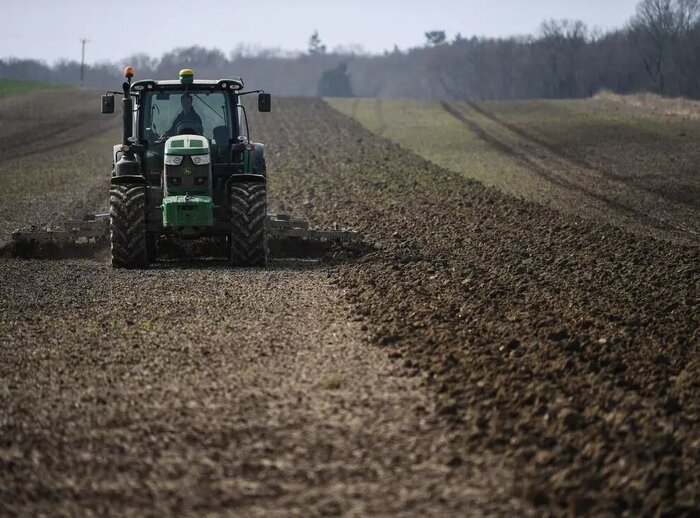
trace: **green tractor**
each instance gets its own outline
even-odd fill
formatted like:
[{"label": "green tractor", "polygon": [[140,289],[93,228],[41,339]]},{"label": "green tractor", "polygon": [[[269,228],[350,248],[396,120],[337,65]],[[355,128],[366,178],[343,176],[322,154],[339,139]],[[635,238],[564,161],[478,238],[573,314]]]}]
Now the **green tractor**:
[{"label": "green tractor", "polygon": [[122,95],[123,125],[122,143],[113,147],[109,214],[87,214],[81,219],[40,227],[33,225],[15,230],[12,235],[15,253],[25,257],[59,256],[76,246],[79,254],[110,245],[113,268],[145,268],[159,257],[159,251],[187,241],[203,240],[215,246],[204,247],[226,257],[232,266],[261,267],[266,265],[271,242],[277,258],[302,259],[322,257],[330,248],[360,242],[357,232],[337,226],[327,230],[310,227],[307,221],[280,214],[267,214],[267,175],[263,144],[251,142],[246,111],[240,100],[244,95],[257,94],[259,112],[271,112],[271,95],[259,90],[243,91],[243,79],[195,80],[192,70],[181,69],[178,80],[141,80],[132,82],[133,70],[127,66],[121,92],[109,92],[101,97],[102,114],[115,113],[115,94]]},{"label": "green tractor", "polygon": [[109,92],[102,97],[102,113],[114,113],[114,94],[122,93],[123,125],[122,144],[114,146],[110,196],[109,225],[112,266],[119,268],[144,268],[156,259],[158,244],[173,239],[213,238],[226,243],[230,265],[244,267],[265,266],[267,259],[267,202],[264,145],[250,141],[246,109],[241,103],[241,96],[257,94],[259,112],[271,112],[271,95],[261,91],[243,91],[243,79],[195,80],[192,70],[181,69],[178,80],[141,80],[132,82],[133,70],[127,66],[121,92]]}]

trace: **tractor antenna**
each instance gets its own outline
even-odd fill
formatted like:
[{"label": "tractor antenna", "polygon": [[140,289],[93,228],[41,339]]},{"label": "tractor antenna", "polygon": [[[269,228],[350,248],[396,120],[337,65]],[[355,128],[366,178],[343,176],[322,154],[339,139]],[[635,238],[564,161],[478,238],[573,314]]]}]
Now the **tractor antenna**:
[{"label": "tractor antenna", "polygon": [[85,47],[89,40],[84,38],[80,39],[82,49],[81,56],[80,80],[80,87],[84,86],[84,79],[85,57]]}]

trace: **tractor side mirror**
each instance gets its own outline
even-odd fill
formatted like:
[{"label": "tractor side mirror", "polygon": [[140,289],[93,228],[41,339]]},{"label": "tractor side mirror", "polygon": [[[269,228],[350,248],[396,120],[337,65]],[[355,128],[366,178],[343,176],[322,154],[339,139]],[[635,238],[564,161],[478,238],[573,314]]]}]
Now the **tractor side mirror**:
[{"label": "tractor side mirror", "polygon": [[101,110],[102,114],[110,114],[114,113],[114,95],[103,95],[101,99]]},{"label": "tractor side mirror", "polygon": [[271,112],[271,94],[261,92],[258,96],[258,108],[259,112]]}]

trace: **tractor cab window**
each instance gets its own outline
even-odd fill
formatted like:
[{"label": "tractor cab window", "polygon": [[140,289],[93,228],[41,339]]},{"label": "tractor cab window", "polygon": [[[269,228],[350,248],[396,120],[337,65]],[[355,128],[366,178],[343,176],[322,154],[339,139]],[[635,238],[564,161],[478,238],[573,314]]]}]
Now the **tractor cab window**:
[{"label": "tractor cab window", "polygon": [[169,137],[181,134],[195,134],[204,136],[218,145],[216,141],[231,137],[233,130],[229,115],[229,96],[222,92],[196,91],[181,91],[151,92],[145,100],[143,114],[143,124],[144,138],[151,144],[161,142]]}]

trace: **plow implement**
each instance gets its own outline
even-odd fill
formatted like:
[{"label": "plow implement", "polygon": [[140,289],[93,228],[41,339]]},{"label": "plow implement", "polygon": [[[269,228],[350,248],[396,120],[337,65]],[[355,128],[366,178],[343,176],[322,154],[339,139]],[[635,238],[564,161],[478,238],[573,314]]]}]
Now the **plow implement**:
[{"label": "plow implement", "polygon": [[109,239],[109,222],[108,215],[98,215],[87,217],[83,220],[70,221],[54,226],[41,227],[34,225],[18,229],[12,233],[12,241],[17,248],[27,248],[33,246],[44,246],[97,245],[106,244]]},{"label": "plow implement", "polygon": [[[110,229],[109,214],[86,215],[82,220],[67,221],[57,225],[40,226],[32,225],[17,230],[12,233],[12,238],[14,255],[22,257],[40,257],[56,255],[61,251],[71,251],[78,255],[93,253],[109,245],[110,239]],[[268,245],[273,259],[277,257],[305,259],[320,257],[329,250],[350,246],[359,243],[360,239],[357,232],[335,225],[330,229],[320,229],[311,227],[308,221],[285,214],[269,214],[265,222]]]}]

